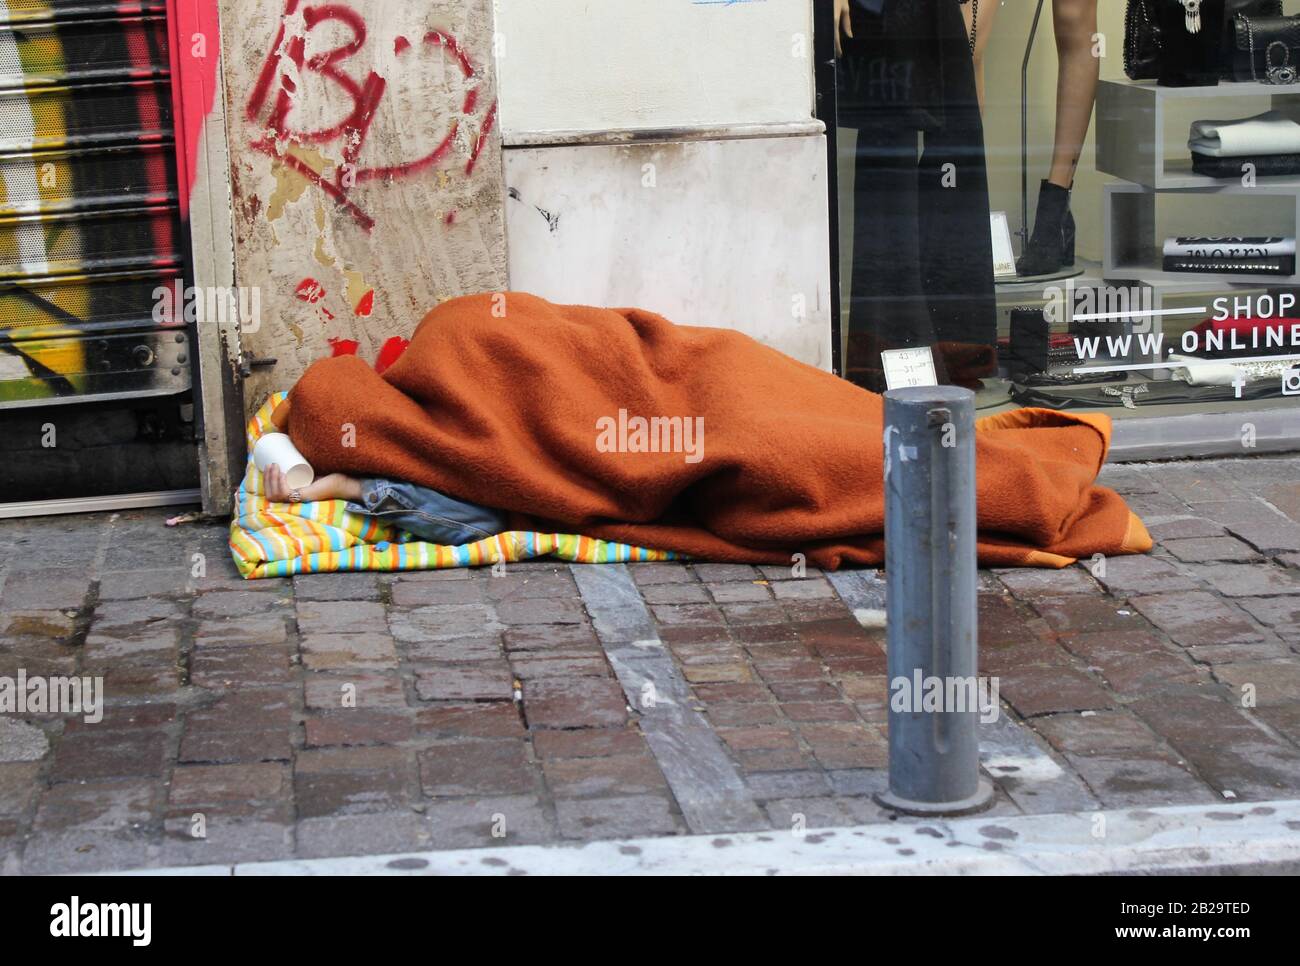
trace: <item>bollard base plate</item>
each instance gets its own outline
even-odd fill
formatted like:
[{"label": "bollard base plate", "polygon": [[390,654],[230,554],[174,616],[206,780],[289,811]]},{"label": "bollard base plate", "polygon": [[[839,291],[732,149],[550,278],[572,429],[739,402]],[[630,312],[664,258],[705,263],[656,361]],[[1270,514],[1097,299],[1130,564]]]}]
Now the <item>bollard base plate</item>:
[{"label": "bollard base plate", "polygon": [[976,792],[968,798],[947,802],[924,802],[907,799],[893,794],[892,790],[876,793],[872,798],[881,806],[904,814],[920,816],[954,816],[978,812],[990,807],[994,799],[994,789],[988,780],[981,778]]}]

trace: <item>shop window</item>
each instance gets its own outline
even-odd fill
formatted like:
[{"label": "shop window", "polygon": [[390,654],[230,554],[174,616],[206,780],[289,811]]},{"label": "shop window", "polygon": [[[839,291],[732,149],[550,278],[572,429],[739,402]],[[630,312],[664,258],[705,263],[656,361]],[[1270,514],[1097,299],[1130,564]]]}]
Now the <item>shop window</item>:
[{"label": "shop window", "polygon": [[1300,286],[1295,247],[1300,224],[1300,5],[1270,0],[1047,0],[1011,3],[989,0],[830,0],[821,7],[823,29],[835,14],[851,22],[852,37],[840,22],[835,74],[840,372],[874,391],[925,379],[971,387],[984,414],[1025,405],[1107,412],[1119,418],[1283,408],[1300,394]]}]

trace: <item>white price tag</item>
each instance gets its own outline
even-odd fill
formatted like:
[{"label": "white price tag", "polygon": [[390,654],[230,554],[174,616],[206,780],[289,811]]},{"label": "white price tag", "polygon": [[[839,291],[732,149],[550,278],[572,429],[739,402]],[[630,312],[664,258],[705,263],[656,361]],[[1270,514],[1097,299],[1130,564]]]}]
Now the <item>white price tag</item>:
[{"label": "white price tag", "polygon": [[881,357],[886,383],[888,389],[915,387],[934,386],[938,384],[931,349],[926,347],[881,351]]}]

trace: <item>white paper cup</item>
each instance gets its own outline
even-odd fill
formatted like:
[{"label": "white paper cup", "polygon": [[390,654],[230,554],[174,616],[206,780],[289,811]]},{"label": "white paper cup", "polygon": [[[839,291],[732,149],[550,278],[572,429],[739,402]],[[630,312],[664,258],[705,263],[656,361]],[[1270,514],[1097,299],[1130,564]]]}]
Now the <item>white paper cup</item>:
[{"label": "white paper cup", "polygon": [[300,489],[312,483],[314,479],[314,471],[294,445],[287,434],[279,433],[268,433],[261,436],[255,445],[253,453],[254,461],[258,471],[264,474],[272,464],[278,465],[285,474],[287,483],[291,489]]}]

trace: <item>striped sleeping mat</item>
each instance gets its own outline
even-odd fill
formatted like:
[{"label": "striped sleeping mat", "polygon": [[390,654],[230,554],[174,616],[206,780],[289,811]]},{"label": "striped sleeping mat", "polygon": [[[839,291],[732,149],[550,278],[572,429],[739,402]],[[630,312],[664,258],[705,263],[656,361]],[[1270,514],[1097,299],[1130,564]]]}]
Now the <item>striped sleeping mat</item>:
[{"label": "striped sleeping mat", "polygon": [[403,531],[376,522],[373,518],[347,511],[345,501],[336,500],[294,504],[269,502],[263,495],[263,481],[250,455],[257,440],[264,432],[274,431],[269,417],[285,393],[273,394],[252,417],[247,430],[248,458],[245,476],[237,490],[231,525],[230,545],[236,565],[245,579],[340,571],[387,571],[433,569],[489,565],[545,556],[581,563],[656,561],[675,559],[675,554],[571,534],[513,531],[461,546],[443,546],[417,540]]}]

